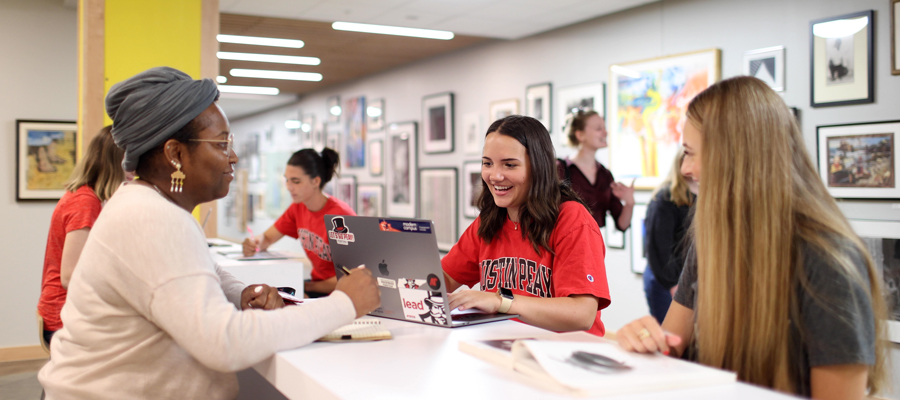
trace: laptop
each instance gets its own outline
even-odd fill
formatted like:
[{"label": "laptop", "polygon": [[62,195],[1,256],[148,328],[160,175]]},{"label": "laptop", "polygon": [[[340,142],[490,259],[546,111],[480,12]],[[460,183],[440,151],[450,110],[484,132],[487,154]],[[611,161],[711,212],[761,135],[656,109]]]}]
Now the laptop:
[{"label": "laptop", "polygon": [[503,320],[519,316],[508,314],[490,314],[469,311],[461,312],[449,312],[449,300],[441,265],[433,223],[429,220],[333,215],[325,215],[325,223],[336,273],[339,278],[345,275],[341,267],[352,269],[364,264],[376,279],[381,293],[381,306],[369,315],[445,327],[456,327]]}]

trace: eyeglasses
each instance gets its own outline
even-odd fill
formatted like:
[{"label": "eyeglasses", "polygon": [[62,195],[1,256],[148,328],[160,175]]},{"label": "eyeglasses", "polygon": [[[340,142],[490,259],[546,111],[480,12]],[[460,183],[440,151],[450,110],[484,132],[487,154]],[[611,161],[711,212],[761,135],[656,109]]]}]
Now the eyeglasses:
[{"label": "eyeglasses", "polygon": [[210,139],[190,139],[187,141],[202,142],[223,143],[227,143],[224,150],[224,154],[229,157],[233,150],[234,136],[230,134],[226,140]]}]

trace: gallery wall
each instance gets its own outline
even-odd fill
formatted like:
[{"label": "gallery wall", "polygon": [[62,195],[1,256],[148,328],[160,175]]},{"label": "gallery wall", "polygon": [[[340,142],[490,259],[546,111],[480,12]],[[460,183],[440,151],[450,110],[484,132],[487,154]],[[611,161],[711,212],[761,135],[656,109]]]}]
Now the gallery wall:
[{"label": "gallery wall", "polygon": [[77,50],[76,33],[77,18],[75,9],[65,7],[60,0],[5,0],[0,3],[0,60],[0,129],[3,133],[0,148],[2,163],[0,167],[0,218],[4,228],[0,233],[0,246],[4,258],[0,265],[0,348],[39,345],[35,313],[41,287],[41,276],[48,229],[55,202],[16,202],[16,119],[53,120],[75,120],[77,113]]}]

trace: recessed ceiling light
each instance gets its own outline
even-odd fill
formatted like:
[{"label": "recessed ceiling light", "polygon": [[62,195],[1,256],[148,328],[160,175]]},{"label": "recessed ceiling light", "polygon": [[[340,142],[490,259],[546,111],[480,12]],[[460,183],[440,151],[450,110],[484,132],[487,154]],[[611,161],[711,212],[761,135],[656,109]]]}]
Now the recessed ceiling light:
[{"label": "recessed ceiling light", "polygon": [[320,65],[320,59],[316,57],[290,56],[282,55],[259,54],[251,53],[225,52],[217,52],[217,57],[220,59],[230,60],[249,61],[278,63],[302,65]]},{"label": "recessed ceiling light", "polygon": [[304,81],[321,81],[323,77],[320,73],[299,72],[266,70],[243,69],[230,69],[230,75],[238,77],[291,80]]},{"label": "recessed ceiling light", "polygon": [[217,37],[218,42],[229,43],[257,45],[280,47],[297,48],[302,48],[304,44],[303,40],[284,39],[244,36],[219,34]]},{"label": "recessed ceiling light", "polygon": [[227,77],[223,76],[219,75],[221,76],[217,76],[216,81],[219,83],[226,83],[227,81]]},{"label": "recessed ceiling light", "polygon": [[446,31],[422,29],[379,25],[365,24],[345,22],[335,22],[331,25],[335,30],[359,32],[381,34],[435,39],[446,40],[453,39],[454,35],[452,32]]},{"label": "recessed ceiling light", "polygon": [[278,88],[272,87],[244,86],[224,85],[218,85],[219,91],[226,93],[254,94],[269,95],[278,95],[280,92]]}]

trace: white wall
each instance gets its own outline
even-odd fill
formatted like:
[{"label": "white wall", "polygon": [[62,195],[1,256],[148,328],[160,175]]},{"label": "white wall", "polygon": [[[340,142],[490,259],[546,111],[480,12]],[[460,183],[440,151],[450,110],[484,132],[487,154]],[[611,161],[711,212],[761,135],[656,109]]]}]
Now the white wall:
[{"label": "white wall", "polygon": [[[422,96],[451,90],[455,95],[455,124],[462,127],[462,115],[476,111],[486,120],[490,101],[517,97],[523,105],[525,86],[550,80],[556,93],[559,88],[609,79],[608,67],[612,64],[710,48],[722,49],[722,78],[741,74],[742,52],[782,44],[786,49],[786,103],[801,109],[802,125],[808,148],[815,149],[816,125],[899,119],[900,77],[890,75],[890,14],[887,0],[863,0],[851,2],[839,0],[760,0],[751,2],[734,0],[679,0],[656,3],[515,41],[495,41],[416,63],[308,95],[295,104],[232,122],[232,130],[239,136],[272,128],[276,137],[288,137],[283,122],[300,114],[316,114],[319,121],[326,116],[326,97],[339,94],[342,99],[358,96],[386,99],[386,122],[420,121]],[[876,9],[875,20],[875,104],[812,109],[809,100],[809,22],[816,19],[840,15],[868,9]],[[617,329],[627,322],[647,312],[640,276],[630,273],[630,252],[626,250],[609,250],[606,262],[613,304],[602,315],[608,329]],[[900,220],[900,207],[897,203],[846,201],[839,204],[849,218]],[[425,155],[420,149],[419,167],[462,167],[463,161],[477,159],[458,150],[452,154]],[[346,172],[357,176],[357,183],[384,182],[384,177],[373,178],[364,170]],[[457,128],[455,149],[462,149],[461,131]],[[254,229],[263,230],[271,221],[258,221]],[[472,221],[461,218],[460,231]],[[648,200],[644,192],[638,200]],[[553,120],[554,128],[562,122]]]},{"label": "white wall", "polygon": [[0,4],[0,131],[3,135],[0,144],[0,216],[4,228],[0,232],[0,248],[4,258],[0,265],[0,347],[39,345],[35,314],[40,288],[44,253],[51,214],[56,202],[16,202],[15,180],[16,168],[16,119],[32,119],[75,120],[77,115],[77,18],[75,9],[65,8],[62,0],[2,0]]}]

